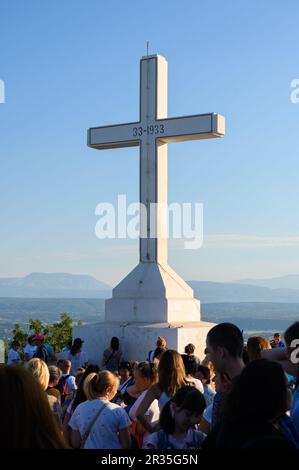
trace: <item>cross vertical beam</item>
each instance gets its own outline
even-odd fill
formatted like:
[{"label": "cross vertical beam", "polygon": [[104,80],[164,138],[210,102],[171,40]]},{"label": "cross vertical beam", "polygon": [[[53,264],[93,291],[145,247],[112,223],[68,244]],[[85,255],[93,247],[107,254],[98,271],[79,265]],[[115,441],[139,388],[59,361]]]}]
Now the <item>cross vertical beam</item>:
[{"label": "cross vertical beam", "polygon": [[[141,234],[146,234],[146,238],[140,238],[140,262],[153,262],[162,264],[167,262],[167,238],[165,237],[167,220],[162,211],[153,212],[153,208],[161,208],[166,207],[167,201],[167,144],[160,142],[156,142],[155,135],[147,132],[141,140],[140,153],[140,202],[147,210],[147,220],[140,219]],[[152,57],[146,57],[141,60],[140,103],[140,121],[142,129],[148,129],[156,123],[157,119],[163,119],[167,118],[167,62],[162,56],[154,56]]]}]

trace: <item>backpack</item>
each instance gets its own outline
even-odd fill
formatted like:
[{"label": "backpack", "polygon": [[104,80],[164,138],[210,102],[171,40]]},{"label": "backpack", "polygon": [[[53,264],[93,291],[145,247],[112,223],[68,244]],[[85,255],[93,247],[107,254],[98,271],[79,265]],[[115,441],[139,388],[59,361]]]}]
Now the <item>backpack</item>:
[{"label": "backpack", "polygon": [[133,421],[129,427],[129,431],[131,436],[132,447],[130,448],[135,449],[137,449],[142,448],[143,442],[143,433],[141,432],[139,423],[137,421]]},{"label": "backpack", "polygon": [[68,394],[68,391],[67,380],[70,376],[70,374],[68,375],[62,376],[59,380],[58,385],[57,383],[56,389],[60,392],[61,396],[61,404],[62,406]]}]

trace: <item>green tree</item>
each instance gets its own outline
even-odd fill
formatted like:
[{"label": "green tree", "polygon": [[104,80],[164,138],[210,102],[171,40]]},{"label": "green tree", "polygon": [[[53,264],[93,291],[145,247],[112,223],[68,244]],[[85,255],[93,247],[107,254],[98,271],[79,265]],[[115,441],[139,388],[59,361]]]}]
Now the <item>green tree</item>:
[{"label": "green tree", "polygon": [[44,335],[44,327],[43,323],[39,320],[37,320],[30,318],[29,321],[29,329],[31,334],[43,333]]},{"label": "green tree", "polygon": [[23,348],[27,343],[28,335],[29,334],[24,331],[19,323],[16,323],[14,327],[12,332],[13,334],[13,340],[14,340],[18,341],[21,345]]},{"label": "green tree", "polygon": [[[60,352],[63,347],[72,340],[72,335],[73,321],[68,313],[60,313],[60,321],[56,322],[52,325],[44,324],[41,320],[37,319],[30,318],[29,323],[29,328],[30,334],[34,334],[41,333],[46,337],[46,342],[54,347],[56,352]],[[27,344],[28,332],[25,332],[22,328],[20,324],[15,324],[13,331],[13,339],[19,341],[23,348]],[[78,321],[77,324],[78,326],[82,325],[82,321]]]},{"label": "green tree", "polygon": [[47,342],[54,347],[56,351],[61,351],[62,348],[72,340],[72,331],[73,323],[71,317],[66,313],[62,313],[60,316],[61,320],[55,323],[51,326],[48,326],[48,331],[44,333],[47,337]]}]

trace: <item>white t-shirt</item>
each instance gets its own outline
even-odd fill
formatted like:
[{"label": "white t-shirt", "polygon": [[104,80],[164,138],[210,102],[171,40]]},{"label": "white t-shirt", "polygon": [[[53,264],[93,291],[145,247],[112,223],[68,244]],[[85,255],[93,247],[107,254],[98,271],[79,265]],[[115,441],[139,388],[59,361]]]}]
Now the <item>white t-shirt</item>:
[{"label": "white t-shirt", "polygon": [[8,354],[8,364],[20,363],[21,361],[21,359],[19,353],[12,348],[11,348]]},{"label": "white t-shirt", "polygon": [[33,345],[31,345],[28,343],[24,348],[24,353],[25,353],[29,356],[29,360],[32,359],[37,349],[37,347]]},{"label": "white t-shirt", "polygon": [[72,364],[71,367],[71,374],[74,374],[77,368],[79,368],[84,367],[88,360],[87,354],[83,351],[82,351],[74,356],[69,353],[68,356],[68,360],[70,360]]},{"label": "white t-shirt", "polygon": [[[152,403],[147,411],[146,410],[145,416],[147,417],[147,421],[152,425],[153,425],[159,421],[160,411],[159,407],[158,400],[155,399]],[[131,408],[129,412],[129,415],[132,420],[132,421],[136,421],[136,412],[139,406],[146,394],[147,390],[145,390],[138,398]],[[150,436],[151,436],[151,433],[147,432],[145,432],[143,436],[143,448],[147,448],[147,444]]]},{"label": "white t-shirt", "polygon": [[[75,377],[71,375],[66,379],[67,392],[65,393],[70,394],[77,390],[77,386],[76,384]],[[66,376],[68,374],[62,374],[62,377]]]},{"label": "white t-shirt", "polygon": [[69,426],[74,430],[79,432],[82,438],[87,430],[92,420],[105,402],[106,406],[96,421],[86,441],[84,448],[87,449],[122,449],[117,432],[128,427],[131,423],[131,422],[125,410],[116,404],[107,401],[96,399],[94,400],[89,400],[80,404],[75,410],[69,422]]},{"label": "white t-shirt", "polygon": [[[190,429],[189,429],[186,436],[183,440],[179,440],[175,439],[173,435],[169,434],[167,436],[170,449],[188,449],[201,448],[201,445],[204,440],[206,436],[204,433]],[[159,433],[157,432],[150,435],[148,442],[150,444],[156,449],[160,448],[159,447]],[[194,445],[194,440],[195,435],[196,437],[197,446]],[[160,431],[160,433],[162,432],[164,431]],[[166,437],[165,440],[166,442]]]}]

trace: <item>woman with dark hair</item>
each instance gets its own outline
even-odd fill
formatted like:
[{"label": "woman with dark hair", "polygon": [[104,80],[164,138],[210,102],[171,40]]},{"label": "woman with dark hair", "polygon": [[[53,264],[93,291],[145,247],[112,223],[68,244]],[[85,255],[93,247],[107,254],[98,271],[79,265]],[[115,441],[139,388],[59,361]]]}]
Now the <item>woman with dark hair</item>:
[{"label": "woman with dark hair", "polygon": [[279,420],[285,416],[290,406],[290,398],[285,374],[280,364],[264,359],[259,359],[249,363],[243,370],[239,377],[234,380],[231,390],[227,395],[225,400],[222,420],[209,434],[204,444],[204,449],[213,449],[220,448],[224,449],[255,448],[291,448],[295,447],[279,429]]},{"label": "woman with dark hair", "polygon": [[13,365],[11,366],[0,366],[0,414],[1,418],[0,437],[0,449],[61,449],[67,447],[49,405],[46,394],[31,373],[24,368]]},{"label": "woman with dark hair", "polygon": [[186,355],[187,355],[191,358],[194,358],[198,367],[200,364],[200,359],[195,355],[194,354],[196,348],[195,347],[192,343],[190,343],[186,345],[184,350]]},{"label": "woman with dark hair", "polygon": [[82,352],[82,348],[84,341],[80,338],[79,338],[74,339],[74,340],[69,353],[67,357],[68,360],[71,361],[71,372],[70,370],[71,375],[74,375],[76,370],[77,369],[82,367],[85,368],[88,362],[88,359],[86,354],[83,350]]},{"label": "woman with dark hair", "polygon": [[113,372],[117,372],[119,368],[120,363],[123,361],[122,354],[119,347],[119,339],[116,337],[112,337],[110,344],[110,347],[104,351],[102,360],[102,364],[105,368],[105,369],[110,371]]},{"label": "woman with dark hair", "polygon": [[186,379],[188,383],[196,388],[202,393],[204,393],[204,389],[203,385],[201,381],[195,377],[197,370],[197,363],[194,357],[195,356],[190,356],[186,354],[183,354],[182,357],[185,369],[185,373]]},{"label": "woman with dark hair", "polygon": [[114,402],[120,405],[123,401],[124,396],[128,387],[134,383],[133,372],[133,370],[130,362],[124,361],[122,361],[119,366],[118,374],[119,374],[120,383]]},{"label": "woman with dark hair", "polygon": [[204,440],[206,435],[201,432],[194,429],[195,425],[199,423],[206,405],[203,395],[198,390],[193,387],[188,386],[184,386],[179,389],[175,395],[164,407],[160,416],[160,424],[161,430],[152,434],[148,440],[147,448],[158,449],[200,449]]}]

